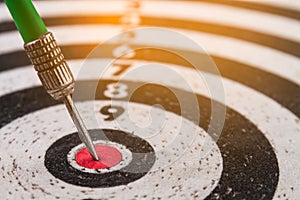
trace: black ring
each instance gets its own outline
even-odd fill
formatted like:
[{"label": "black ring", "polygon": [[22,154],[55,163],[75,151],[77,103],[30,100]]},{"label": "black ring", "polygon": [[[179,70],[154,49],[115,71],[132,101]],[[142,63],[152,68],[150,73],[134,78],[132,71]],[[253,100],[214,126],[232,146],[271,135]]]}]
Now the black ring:
[{"label": "black ring", "polygon": [[150,144],[145,140],[132,134],[117,130],[104,129],[101,131],[95,129],[89,131],[93,140],[107,140],[124,145],[132,154],[132,160],[128,165],[121,169],[114,171],[100,174],[88,173],[83,172],[72,167],[67,161],[67,155],[72,148],[82,143],[79,138],[77,133],[73,133],[63,137],[58,140],[51,145],[46,152],[44,164],[50,173],[57,178],[68,183],[75,185],[95,188],[100,187],[110,187],[128,184],[141,178],[152,168],[156,158],[154,150]]}]

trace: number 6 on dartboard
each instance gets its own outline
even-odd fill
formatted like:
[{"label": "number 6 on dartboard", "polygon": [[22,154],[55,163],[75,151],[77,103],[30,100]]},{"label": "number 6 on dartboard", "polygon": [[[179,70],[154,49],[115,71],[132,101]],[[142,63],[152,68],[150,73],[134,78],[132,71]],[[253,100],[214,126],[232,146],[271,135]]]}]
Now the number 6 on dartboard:
[{"label": "number 6 on dartboard", "polygon": [[118,99],[119,98],[123,98],[127,96],[128,95],[127,88],[128,90],[128,86],[124,84],[120,83],[112,83],[107,85],[107,89],[104,92],[104,94],[106,97]]},{"label": "number 6 on dartboard", "polygon": [[107,121],[112,121],[118,117],[124,112],[124,108],[123,108],[119,106],[108,105],[106,106],[105,106],[100,109],[100,113],[104,115],[109,116],[103,120]]}]

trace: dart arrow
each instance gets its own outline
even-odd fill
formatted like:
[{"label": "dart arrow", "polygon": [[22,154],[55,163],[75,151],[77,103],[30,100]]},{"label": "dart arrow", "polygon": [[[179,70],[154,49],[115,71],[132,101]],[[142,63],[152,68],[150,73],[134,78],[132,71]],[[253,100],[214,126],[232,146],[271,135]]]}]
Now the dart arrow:
[{"label": "dart arrow", "polygon": [[70,115],[78,131],[79,136],[81,140],[85,145],[95,160],[99,160],[98,156],[89,134],[72,100],[71,95],[74,90],[75,81],[71,71],[65,60],[63,55],[52,34],[47,29],[43,21],[40,17],[30,0],[4,0],[24,41],[24,47],[30,60],[34,67],[44,87],[47,91],[54,99],[63,101],[66,105]]}]

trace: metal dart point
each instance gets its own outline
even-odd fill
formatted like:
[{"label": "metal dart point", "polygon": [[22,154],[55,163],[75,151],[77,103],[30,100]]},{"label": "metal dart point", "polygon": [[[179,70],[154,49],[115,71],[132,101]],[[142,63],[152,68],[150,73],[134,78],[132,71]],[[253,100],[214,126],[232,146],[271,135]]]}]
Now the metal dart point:
[{"label": "metal dart point", "polygon": [[99,159],[94,146],[92,142],[91,138],[83,122],[76,108],[70,95],[69,95],[65,97],[64,96],[63,100],[72,119],[78,131],[79,136],[81,140],[85,145],[94,159],[98,161]]}]

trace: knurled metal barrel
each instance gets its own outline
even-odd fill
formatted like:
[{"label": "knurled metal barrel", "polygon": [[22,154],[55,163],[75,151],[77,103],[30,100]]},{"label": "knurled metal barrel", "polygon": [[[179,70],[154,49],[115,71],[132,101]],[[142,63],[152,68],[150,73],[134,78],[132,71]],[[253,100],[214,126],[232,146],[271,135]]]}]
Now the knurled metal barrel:
[{"label": "knurled metal barrel", "polygon": [[70,69],[64,58],[64,57],[54,38],[52,33],[48,32],[42,36],[38,39],[31,42],[25,44],[24,47],[30,60],[34,67],[40,79],[42,84],[47,91],[53,98],[57,100],[61,99],[66,96],[72,94],[74,90],[74,78]]}]

